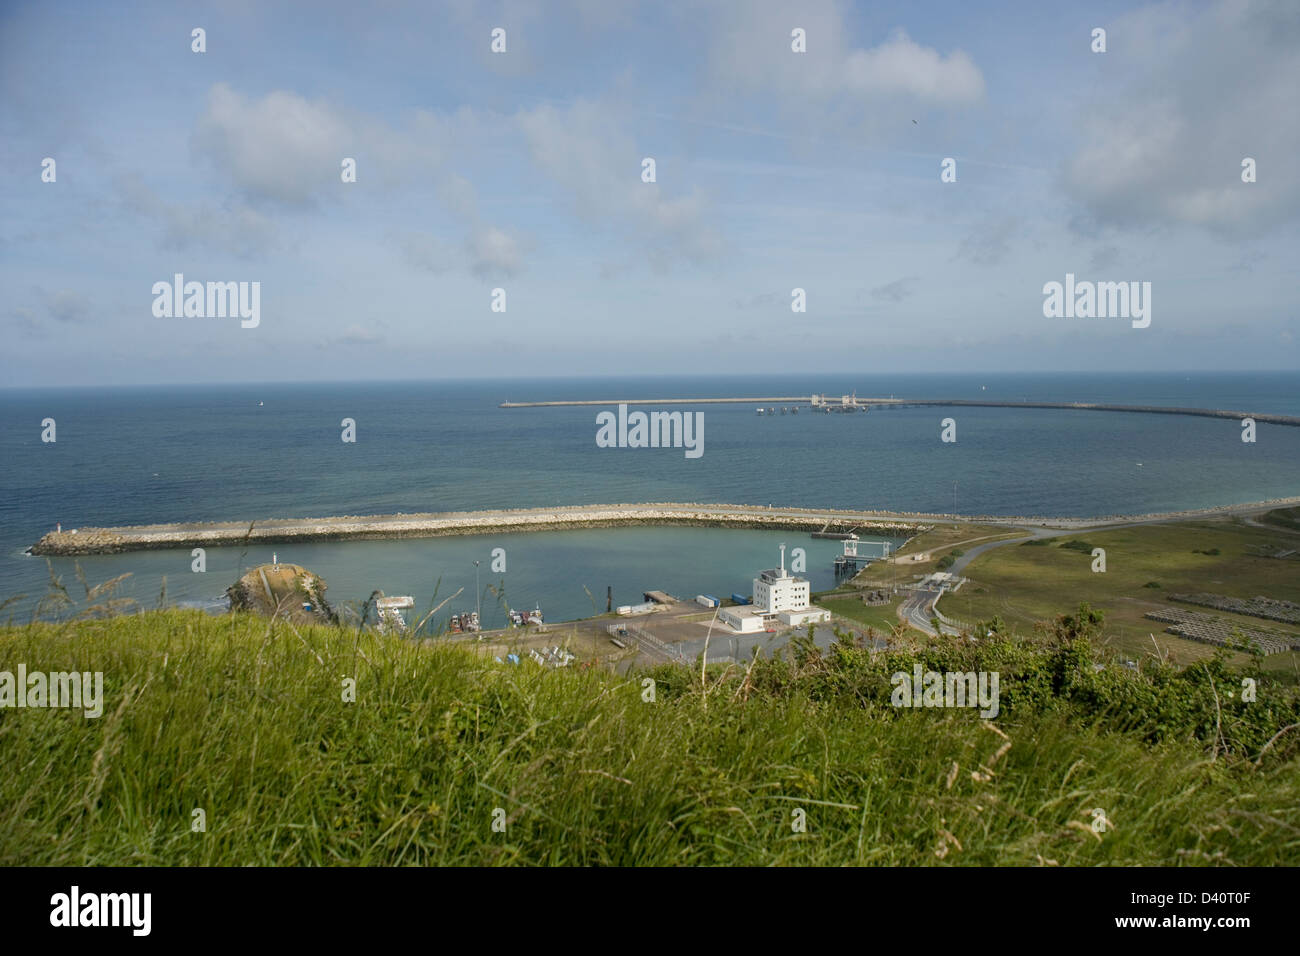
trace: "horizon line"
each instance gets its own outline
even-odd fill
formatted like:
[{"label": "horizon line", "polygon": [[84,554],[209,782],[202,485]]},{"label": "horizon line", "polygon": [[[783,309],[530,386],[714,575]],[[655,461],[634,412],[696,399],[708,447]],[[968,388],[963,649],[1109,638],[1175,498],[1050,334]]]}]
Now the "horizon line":
[{"label": "horizon line", "polygon": [[262,387],[341,385],[381,385],[502,382],[623,381],[642,379],[700,379],[809,378],[839,378],[926,376],[1050,376],[1054,375],[1135,377],[1140,376],[1279,374],[1300,375],[1300,370],[1293,368],[1269,368],[1214,369],[1191,368],[1183,369],[1112,370],[1038,369],[1031,372],[1020,369],[955,371],[868,372],[856,371],[709,373],[704,372],[619,374],[562,374],[525,377],[494,374],[422,378],[338,378],[275,380],[166,381],[150,382],[74,384],[0,384],[0,393],[32,390],[70,390],[151,388]]}]

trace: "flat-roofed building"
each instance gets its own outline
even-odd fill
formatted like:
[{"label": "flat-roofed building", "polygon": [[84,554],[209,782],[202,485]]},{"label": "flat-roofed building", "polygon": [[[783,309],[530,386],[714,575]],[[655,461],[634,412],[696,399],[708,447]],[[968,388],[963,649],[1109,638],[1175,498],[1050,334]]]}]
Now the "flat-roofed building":
[{"label": "flat-roofed building", "polygon": [[788,573],[784,565],[785,546],[781,545],[781,562],[778,568],[761,571],[753,581],[753,605],[741,608],[727,608],[719,610],[719,617],[732,628],[743,633],[758,631],[777,623],[793,626],[801,626],[811,621],[820,622],[830,620],[830,612],[810,604],[810,585],[807,580]]},{"label": "flat-roofed building", "polygon": [[777,569],[763,570],[753,582],[753,597],[754,605],[775,613],[808,607],[810,602],[810,585],[807,580],[789,575],[782,566]]},{"label": "flat-roofed building", "polygon": [[721,621],[734,630],[740,633],[752,633],[764,631],[767,625],[767,616],[764,609],[750,605],[720,608],[717,615]]}]

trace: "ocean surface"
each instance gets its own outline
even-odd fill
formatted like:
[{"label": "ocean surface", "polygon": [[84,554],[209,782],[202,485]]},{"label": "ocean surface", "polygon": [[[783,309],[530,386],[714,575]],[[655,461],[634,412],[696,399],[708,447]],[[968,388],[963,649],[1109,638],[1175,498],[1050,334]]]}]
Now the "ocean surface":
[{"label": "ocean surface", "polygon": [[[930,407],[876,410],[866,414],[757,416],[753,405],[702,405],[705,453],[692,460],[681,449],[598,448],[595,407],[499,409],[501,401],[836,394],[882,397],[1068,401],[1191,406],[1300,416],[1300,373],[1103,375],[1017,374],[967,375],[853,375],[487,381],[0,390],[0,597],[30,595],[9,609],[18,619],[48,584],[46,561],[22,552],[52,527],[437,511],[618,502],[682,501],[992,514],[1095,515],[1192,509],[1300,494],[1300,428],[1259,424],[1255,444],[1243,443],[1235,420],[1089,411]],[[281,560],[305,565],[325,577],[333,604],[363,600],[374,589],[415,595],[421,608],[463,589],[442,614],[475,607],[474,560],[481,560],[479,585],[486,624],[500,621],[501,588],[512,607],[541,605],[550,621],[604,610],[606,587],[613,587],[615,604],[633,603],[653,587],[679,594],[747,592],[754,572],[775,565],[779,542],[805,548],[814,589],[832,583],[831,558],[840,545],[793,533],[669,528],[601,530],[388,542],[351,542],[277,548]],[[165,584],[169,602],[215,603],[242,568],[270,559],[271,546],[252,549],[208,549],[206,573],[191,573],[189,550],[85,558],[80,561],[90,585],[130,571],[122,593],[152,607]],[[51,562],[75,598],[81,595],[71,559]],[[507,573],[489,574],[492,547],[507,548]],[[940,420],[957,421],[957,442],[940,442]],[[44,418],[56,419],[57,442],[40,441]],[[356,443],[341,442],[343,418],[356,420]]]}]

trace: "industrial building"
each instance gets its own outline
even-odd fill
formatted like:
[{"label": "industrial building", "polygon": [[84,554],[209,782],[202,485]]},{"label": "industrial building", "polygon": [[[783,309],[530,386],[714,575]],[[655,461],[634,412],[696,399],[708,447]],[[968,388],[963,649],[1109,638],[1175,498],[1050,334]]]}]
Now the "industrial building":
[{"label": "industrial building", "polygon": [[719,609],[719,618],[736,632],[751,633],[765,630],[778,624],[789,626],[803,626],[810,622],[824,622],[830,620],[830,612],[810,604],[810,585],[807,580],[790,575],[784,565],[785,546],[782,544],[780,566],[776,569],[763,570],[753,581],[753,604]]}]

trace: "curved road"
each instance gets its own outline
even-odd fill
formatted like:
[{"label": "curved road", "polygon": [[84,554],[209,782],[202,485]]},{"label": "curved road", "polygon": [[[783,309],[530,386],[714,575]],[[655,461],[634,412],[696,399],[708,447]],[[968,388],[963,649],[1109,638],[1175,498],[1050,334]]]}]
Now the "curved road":
[{"label": "curved road", "polygon": [[[1049,528],[1019,524],[1008,527],[1026,532],[1028,536],[989,541],[971,548],[958,557],[947,571],[959,578],[973,560],[991,549],[1024,542],[1033,539],[1051,538],[1078,533],[1082,528]],[[930,622],[939,598],[944,590],[921,590],[908,597],[898,608],[899,617],[910,626],[932,636],[936,633]],[[1090,530],[1115,530],[1130,527],[1188,519],[1161,515],[1095,525]],[[1275,506],[1261,507],[1257,502],[1248,505],[1232,506],[1222,509],[1218,514],[1240,516],[1246,523],[1277,531],[1273,526],[1260,524],[1249,516],[1270,509]]]}]

